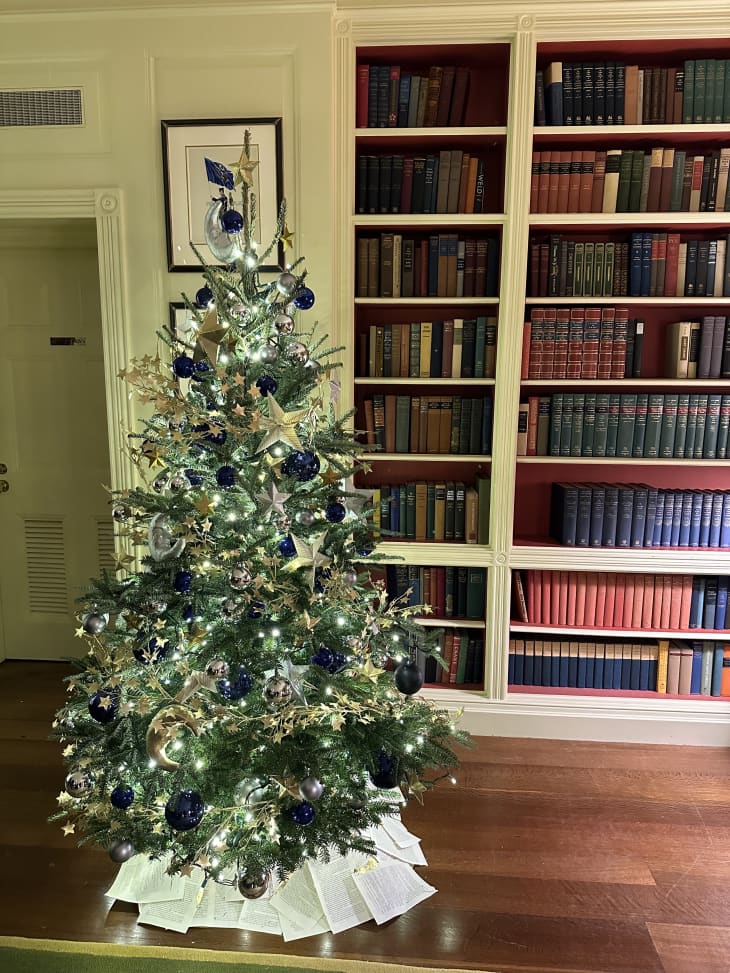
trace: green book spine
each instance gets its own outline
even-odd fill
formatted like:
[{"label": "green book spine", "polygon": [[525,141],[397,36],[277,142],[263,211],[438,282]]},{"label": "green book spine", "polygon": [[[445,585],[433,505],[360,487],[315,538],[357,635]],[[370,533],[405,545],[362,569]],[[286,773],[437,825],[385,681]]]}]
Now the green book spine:
[{"label": "green book spine", "polygon": [[696,124],[704,124],[705,116],[706,82],[707,78],[707,59],[698,59],[695,61],[694,78],[693,115],[692,121]]},{"label": "green book spine", "polygon": [[572,425],[571,429],[570,450],[570,456],[581,456],[584,419],[585,401],[585,393],[578,393],[573,395]]},{"label": "green book spine", "polygon": [[727,63],[724,59],[720,59],[715,62],[715,86],[712,113],[712,122],[716,124],[722,123],[723,119],[723,112],[724,90],[726,82]]},{"label": "green book spine", "polygon": [[636,415],[637,395],[633,393],[620,394],[620,406],[616,450],[616,456],[621,457],[632,457],[633,440]]},{"label": "green book spine", "polygon": [[580,455],[591,458],[594,454],[597,397],[596,393],[590,392],[585,394],[584,412]]},{"label": "green book spine", "polygon": [[609,403],[609,393],[596,393],[596,406],[595,427],[593,449],[593,455],[597,457],[606,457],[608,425]]},{"label": "green book spine", "polygon": [[445,525],[444,530],[444,539],[447,541],[454,541],[455,517],[455,484],[447,481],[446,486]]},{"label": "green book spine", "polygon": [[703,457],[709,459],[713,459],[717,458],[717,445],[720,417],[721,402],[722,396],[718,394],[709,394],[708,399],[707,415],[703,443]]},{"label": "green book spine", "polygon": [[454,566],[446,566],[445,571],[445,606],[444,614],[446,618],[450,618],[454,617],[455,611],[456,580],[456,570]]},{"label": "green book spine", "polygon": [[577,297],[584,296],[584,275],[585,245],[581,242],[576,242],[574,252],[573,290],[573,296]]},{"label": "green book spine", "polygon": [[654,393],[649,396],[646,430],[644,441],[644,457],[649,458],[658,458],[659,454],[662,412],[664,399],[664,395],[660,393]]},{"label": "green book spine", "polygon": [[572,436],[574,394],[563,393],[563,398],[562,415],[560,431],[560,456],[570,456],[570,451]]},{"label": "green book spine", "polygon": [[430,481],[427,485],[426,498],[426,540],[434,540],[435,534],[435,483]]},{"label": "green book spine", "polygon": [[701,393],[698,397],[697,420],[695,432],[694,449],[694,458],[703,458],[705,428],[706,424],[709,399],[708,394]]},{"label": "green book spine", "polygon": [[470,619],[482,619],[485,615],[485,591],[486,573],[484,568],[468,566],[467,572],[466,613],[466,617]]},{"label": "green book spine", "polygon": [[605,456],[614,458],[617,454],[617,446],[620,410],[620,395],[617,393],[610,393],[609,398],[606,449]]},{"label": "green book spine", "polygon": [[645,437],[647,424],[648,402],[648,393],[639,393],[636,398],[636,405],[632,453],[632,457],[643,457],[644,453]]},{"label": "green book spine", "polygon": [[663,458],[672,457],[674,452],[674,443],[675,439],[678,401],[678,394],[673,393],[665,394],[662,418],[662,425],[660,439],[659,455]]},{"label": "green book spine", "polygon": [[410,327],[409,362],[409,377],[419,378],[420,374],[420,322],[411,322]]},{"label": "green book spine", "polygon": [[594,267],[592,296],[602,296],[603,292],[604,284],[605,254],[605,244],[601,242],[596,242],[594,250]]},{"label": "green book spine", "polygon": [[396,398],[396,427],[395,448],[397,453],[409,453],[411,397],[410,396],[398,395]]},{"label": "green book spine", "polygon": [[684,63],[684,85],[682,107],[682,122],[685,124],[691,124],[694,120],[694,94],[695,60],[686,60]]},{"label": "green book spine", "polygon": [[730,65],[726,60],[725,75],[725,82],[723,96],[723,115],[722,119],[723,123],[730,123]]},{"label": "green book spine", "polygon": [[630,191],[634,151],[629,149],[622,149],[619,164],[619,175],[618,188],[616,200],[616,212],[629,212],[629,207]]},{"label": "green book spine", "polygon": [[549,455],[554,456],[561,456],[560,450],[562,419],[563,403],[564,397],[563,393],[555,393],[551,399],[550,431],[549,442]]},{"label": "green book spine", "polygon": [[462,631],[460,639],[460,647],[456,671],[456,677],[455,682],[457,685],[465,683],[466,678],[468,651],[468,643],[469,639],[466,631]]},{"label": "green book spine", "polygon": [[544,456],[549,455],[550,441],[550,432],[551,400],[549,396],[540,396],[538,404],[538,420],[537,443],[537,455]]},{"label": "green book spine", "polygon": [[678,397],[677,419],[675,436],[674,451],[674,457],[679,458],[684,458],[685,456],[688,421],[689,403],[689,393],[680,393]]},{"label": "green book spine", "polygon": [[705,86],[704,109],[704,116],[702,120],[705,124],[710,124],[714,122],[715,91],[716,83],[716,66],[717,62],[713,59],[707,59],[705,62],[706,67]]},{"label": "green book spine", "polygon": [[602,296],[613,296],[614,286],[615,245],[615,242],[606,242],[605,247],[603,285]]},{"label": "green book spine", "polygon": [[461,396],[454,396],[452,400],[452,412],[450,442],[450,452],[457,455],[460,451],[460,429],[462,405],[462,400]]},{"label": "green book spine", "polygon": [[727,453],[728,440],[730,431],[730,395],[723,395],[721,402],[720,420],[718,430],[717,455],[717,459],[724,459],[728,458]]},{"label": "green book spine", "polygon": [[689,403],[686,440],[685,441],[685,458],[694,458],[694,448],[696,439],[697,421],[699,402],[699,394],[690,394]]},{"label": "green book spine", "polygon": [[628,202],[628,211],[634,213],[640,212],[640,203],[645,154],[643,150],[633,150],[632,155],[630,180]]},{"label": "green book spine", "polygon": [[408,483],[405,485],[406,495],[406,529],[405,536],[410,539],[415,539],[416,533],[416,487],[415,483]]},{"label": "green book spine", "polygon": [[455,484],[455,501],[454,524],[454,540],[463,542],[465,539],[465,485],[462,481]]},{"label": "green book spine", "polygon": [[460,418],[459,437],[459,454],[466,455],[469,453],[470,445],[470,433],[472,417],[473,399],[467,398],[462,398]]},{"label": "green book spine", "polygon": [[478,493],[478,529],[477,544],[489,544],[489,528],[491,497],[491,481],[489,477],[485,476],[478,476],[476,482]]},{"label": "green book spine", "polygon": [[585,242],[584,247],[584,251],[585,255],[584,259],[583,278],[583,296],[593,296],[594,261],[595,257],[595,244],[592,242]]},{"label": "green book spine", "polygon": [[407,523],[407,493],[405,485],[402,485],[399,489],[398,503],[399,509],[399,524],[398,537],[407,537],[406,525]]},{"label": "green book spine", "polygon": [[676,149],[674,154],[670,201],[670,211],[675,212],[680,211],[681,205],[686,154],[685,150]]},{"label": "green book spine", "polygon": [[476,320],[474,360],[474,378],[485,378],[485,373],[486,326],[487,320],[485,316],[479,316]]}]

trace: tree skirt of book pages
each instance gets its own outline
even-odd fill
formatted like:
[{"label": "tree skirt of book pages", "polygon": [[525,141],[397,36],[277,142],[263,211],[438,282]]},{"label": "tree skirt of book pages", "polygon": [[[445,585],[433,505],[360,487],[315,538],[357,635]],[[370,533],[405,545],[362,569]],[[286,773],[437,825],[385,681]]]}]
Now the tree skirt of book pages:
[{"label": "tree skirt of book pages", "polygon": [[[437,891],[416,873],[413,866],[428,864],[420,847],[420,839],[407,830],[397,811],[366,833],[376,847],[375,857],[352,851],[345,856],[334,853],[328,863],[310,861],[282,882],[270,881],[266,893],[257,899],[243,898],[238,889],[234,871],[220,874],[221,881],[204,881],[205,871],[197,867],[190,876],[167,875],[168,858],[152,860],[139,853],[123,864],[107,895],[113,899],[139,904],[139,922],[182,933],[193,927],[235,928],[283,936],[286,942],[326,932],[336,933],[373,919],[380,924],[402,914]],[[394,800],[402,801],[401,791],[393,790]]]}]

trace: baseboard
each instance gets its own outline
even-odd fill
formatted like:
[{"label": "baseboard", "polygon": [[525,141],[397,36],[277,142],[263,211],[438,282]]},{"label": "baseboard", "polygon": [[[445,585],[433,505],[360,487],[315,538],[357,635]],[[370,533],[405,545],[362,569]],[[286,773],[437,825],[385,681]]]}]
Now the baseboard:
[{"label": "baseboard", "polygon": [[616,697],[515,695],[504,700],[489,700],[478,694],[456,690],[434,690],[425,694],[439,705],[450,710],[463,709],[459,725],[476,736],[490,736],[703,746],[730,746],[730,701],[649,699],[645,698]]}]

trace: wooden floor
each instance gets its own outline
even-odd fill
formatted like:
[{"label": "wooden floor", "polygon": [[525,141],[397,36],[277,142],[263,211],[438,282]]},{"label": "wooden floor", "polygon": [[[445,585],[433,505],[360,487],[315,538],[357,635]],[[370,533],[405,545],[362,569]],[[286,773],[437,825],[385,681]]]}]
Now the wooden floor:
[{"label": "wooden floor", "polygon": [[310,954],[515,973],[728,973],[730,969],[730,750],[480,738],[477,750],[466,753],[457,786],[442,786],[404,814],[407,825],[421,837],[429,865],[423,876],[440,891],[407,914],[380,928],[371,923],[335,936],[328,935],[287,944],[268,936],[232,930],[195,929],[186,937],[136,924],[136,907],[111,903],[103,895],[117,870],[102,850],[80,849],[47,821],[64,776],[58,745],[47,738],[53,713],[63,700],[63,664],[13,662],[0,665],[0,934],[122,943],[179,945]]}]

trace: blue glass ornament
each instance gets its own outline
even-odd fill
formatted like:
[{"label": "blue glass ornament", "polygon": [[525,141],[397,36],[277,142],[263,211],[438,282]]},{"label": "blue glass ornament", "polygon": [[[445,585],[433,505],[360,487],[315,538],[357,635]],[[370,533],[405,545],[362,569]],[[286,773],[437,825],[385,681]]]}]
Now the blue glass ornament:
[{"label": "blue glass ornament", "polygon": [[192,574],[188,571],[178,571],[174,577],[173,586],[175,590],[181,593],[189,592],[192,587]]},{"label": "blue glass ornament", "polygon": [[368,557],[374,550],[373,546],[369,545],[361,545],[357,550],[358,555],[362,557]]},{"label": "blue glass ornament", "polygon": [[307,287],[302,287],[296,294],[293,300],[293,303],[295,307],[301,310],[308,310],[315,304],[315,296],[311,289]]},{"label": "blue glass ornament", "polygon": [[380,751],[375,760],[375,769],[370,774],[371,780],[376,787],[383,789],[389,789],[395,787],[397,783],[396,763],[393,757],[385,751]]},{"label": "blue glass ornament", "polygon": [[290,453],[281,466],[283,475],[294,476],[301,482],[306,482],[315,478],[319,472],[321,463],[318,456],[309,450],[301,451],[294,451]]},{"label": "blue glass ornament", "polygon": [[206,309],[213,299],[213,294],[210,288],[206,284],[196,292],[195,301],[196,306],[202,309]]},{"label": "blue glass ornament", "polygon": [[250,691],[253,685],[253,680],[246,670],[244,666],[239,666],[237,677],[233,680],[227,678],[218,681],[217,686],[218,692],[226,699],[232,701],[236,701],[246,696]]},{"label": "blue glass ornament", "polygon": [[201,360],[194,363],[196,371],[201,374],[209,372],[211,370],[209,365],[205,360]]},{"label": "blue glass ornament", "polygon": [[342,653],[335,650],[332,654],[333,658],[329,670],[333,674],[337,673],[347,666],[347,657]]},{"label": "blue glass ornament", "polygon": [[212,183],[223,187],[229,190],[234,190],[234,180],[233,173],[222,164],[209,159],[206,157],[204,158],[207,180]]},{"label": "blue glass ornament", "polygon": [[305,801],[297,804],[292,807],[290,814],[295,823],[301,826],[305,826],[311,823],[315,817],[315,811],[312,805]]},{"label": "blue glass ornament", "polygon": [[194,617],[194,610],[192,605],[189,604],[184,607],[182,614],[182,618],[188,625],[193,621]]},{"label": "blue glass ornament", "polygon": [[220,467],[216,473],[216,480],[220,487],[226,489],[230,489],[235,485],[237,473],[236,469],[228,465]]},{"label": "blue glass ornament", "polygon": [[123,785],[119,785],[113,789],[110,795],[110,801],[113,806],[122,810],[126,810],[133,803],[135,795],[133,788]]},{"label": "blue glass ornament", "polygon": [[266,608],[265,604],[261,601],[252,601],[248,612],[248,616],[254,619],[263,617]]},{"label": "blue glass ornament", "polygon": [[[207,422],[199,425],[193,426],[193,431],[205,433],[203,440],[206,443],[210,443],[214,445],[221,445],[226,442],[227,435],[226,431],[215,425],[211,427]],[[199,442],[193,445],[199,446],[203,445]],[[215,404],[210,408],[218,408]]]},{"label": "blue glass ornament", "polygon": [[230,234],[237,234],[241,232],[244,222],[242,215],[237,211],[233,209],[227,209],[221,217],[221,223],[225,231]]},{"label": "blue glass ornament", "polygon": [[318,666],[329,671],[333,663],[334,657],[333,652],[323,645],[320,645],[316,654],[310,657],[310,663]]},{"label": "blue glass ornament", "polygon": [[195,470],[191,469],[186,469],[184,472],[191,486],[197,486],[203,484],[203,476]]},{"label": "blue glass ornament", "polygon": [[282,556],[289,558],[294,556],[296,553],[296,547],[293,540],[289,535],[279,542],[279,550]]},{"label": "blue glass ornament", "polygon": [[314,581],[314,592],[319,593],[323,593],[325,590],[326,584],[331,578],[331,573],[329,569],[316,568],[315,572]]},{"label": "blue glass ornament", "polygon": [[174,830],[183,831],[193,830],[200,824],[205,812],[205,806],[202,798],[196,791],[185,790],[171,796],[165,807],[165,817],[168,823]]},{"label": "blue glass ornament", "polygon": [[145,644],[137,645],[133,650],[133,655],[138,661],[144,665],[160,662],[167,654],[169,650],[169,643],[158,639],[154,636]]},{"label": "blue glass ornament", "polygon": [[273,395],[277,392],[278,384],[275,379],[267,375],[262,375],[255,383],[259,391],[262,396]]},{"label": "blue glass ornament", "polygon": [[325,516],[328,521],[332,523],[339,523],[343,521],[347,513],[345,505],[338,501],[332,501],[325,507]]},{"label": "blue glass ornament", "polygon": [[118,698],[107,690],[102,689],[90,696],[88,702],[88,710],[93,719],[100,723],[104,724],[112,722],[116,717],[118,709]]},{"label": "blue glass ornament", "polygon": [[399,691],[405,695],[412,695],[418,692],[422,687],[424,680],[423,674],[420,670],[415,662],[408,660],[401,663],[396,669],[394,675],[395,684]]},{"label": "blue glass ornament", "polygon": [[175,375],[179,378],[188,378],[192,377],[195,371],[195,364],[192,358],[182,354],[174,359],[172,365]]}]

